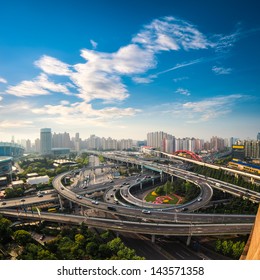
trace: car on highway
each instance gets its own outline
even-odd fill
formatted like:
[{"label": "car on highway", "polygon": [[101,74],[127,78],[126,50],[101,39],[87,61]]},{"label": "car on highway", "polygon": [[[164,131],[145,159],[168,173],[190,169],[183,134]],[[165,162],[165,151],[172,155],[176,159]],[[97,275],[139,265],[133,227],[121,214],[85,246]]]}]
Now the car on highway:
[{"label": "car on highway", "polygon": [[108,210],[117,211],[115,207],[111,206],[107,206],[107,208]]},{"label": "car on highway", "polygon": [[182,209],[181,207],[181,211],[187,211],[189,209],[187,207],[183,207]]},{"label": "car on highway", "polygon": [[76,198],[81,199],[82,199],[82,196],[77,194],[76,197]]},{"label": "car on highway", "polygon": [[144,209],[143,208],[142,213],[147,214],[151,214],[151,211],[149,210]]},{"label": "car on highway", "polygon": [[99,202],[94,200],[92,200],[91,203],[97,205],[99,204]]},{"label": "car on highway", "polygon": [[6,202],[2,202],[2,205],[6,205]]},{"label": "car on highway", "polygon": [[39,197],[43,197],[43,192],[42,191],[38,191],[37,196]]},{"label": "car on highway", "polygon": [[20,199],[21,202],[25,202],[25,199]]},{"label": "car on highway", "polygon": [[202,199],[202,197],[199,197],[197,200],[199,203]]}]

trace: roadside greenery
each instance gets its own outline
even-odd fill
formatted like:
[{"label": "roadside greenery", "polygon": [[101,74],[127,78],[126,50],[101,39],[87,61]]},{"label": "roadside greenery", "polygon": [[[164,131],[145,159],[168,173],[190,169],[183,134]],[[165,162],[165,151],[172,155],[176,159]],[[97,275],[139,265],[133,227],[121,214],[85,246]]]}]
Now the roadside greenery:
[{"label": "roadside greenery", "polygon": [[226,182],[246,188],[252,190],[259,192],[260,192],[260,185],[253,184],[250,182],[245,181],[242,177],[242,176],[239,175],[236,177],[227,173],[226,171],[222,170],[215,169],[203,166],[194,165],[192,169],[193,172],[203,175],[207,177],[210,177]]},{"label": "roadside greenery", "polygon": [[[16,251],[17,255],[16,259],[25,260],[83,260],[87,259],[100,260],[141,260],[145,258],[136,255],[135,250],[126,247],[120,238],[114,238],[111,232],[107,231],[98,234],[90,230],[87,226],[83,224],[79,227],[69,226],[62,227],[61,229],[57,228],[53,229],[53,224],[49,230],[47,225],[31,226],[20,226],[18,230],[12,227],[11,228],[12,222],[9,220],[0,216],[0,259],[8,259],[11,257],[8,253],[10,247],[14,247],[18,248]],[[32,237],[32,235],[28,230],[33,230],[43,233],[55,233],[55,236],[49,241],[40,243]]]},{"label": "roadside greenery", "polygon": [[227,256],[231,257],[234,259],[239,259],[241,255],[243,252],[245,246],[245,242],[243,241],[239,241],[235,242],[231,240],[220,240],[218,239],[215,244],[215,250],[220,253]]}]

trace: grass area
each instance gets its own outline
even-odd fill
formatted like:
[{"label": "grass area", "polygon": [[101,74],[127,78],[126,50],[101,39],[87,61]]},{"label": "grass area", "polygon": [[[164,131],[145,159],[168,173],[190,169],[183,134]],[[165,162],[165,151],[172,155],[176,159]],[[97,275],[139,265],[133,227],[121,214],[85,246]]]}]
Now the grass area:
[{"label": "grass area", "polygon": [[[165,201],[161,204],[176,204],[178,202],[178,198],[171,194],[167,195],[171,198],[171,200],[169,199],[163,200]],[[148,202],[152,202],[156,201],[156,198],[159,197],[161,197],[158,195],[156,196],[152,194],[154,192],[152,191],[145,197],[145,201]],[[164,197],[164,196],[160,196],[162,197]]]}]

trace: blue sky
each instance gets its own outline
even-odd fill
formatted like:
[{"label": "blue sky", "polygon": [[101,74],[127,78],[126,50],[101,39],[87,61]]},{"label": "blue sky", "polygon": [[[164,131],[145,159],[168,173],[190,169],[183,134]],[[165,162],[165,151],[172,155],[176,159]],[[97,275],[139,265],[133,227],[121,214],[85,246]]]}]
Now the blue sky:
[{"label": "blue sky", "polygon": [[40,128],[49,127],[56,132],[80,133],[82,138],[87,138],[91,134],[119,139],[128,138],[139,140],[145,139],[148,132],[157,131],[164,131],[179,137],[195,137],[207,139],[214,135],[222,137],[256,138],[256,134],[260,131],[260,87],[259,83],[260,71],[260,34],[259,1],[187,1],[171,0],[137,1],[95,0],[91,1],[71,0],[20,1],[14,0],[0,3],[0,140],[10,141],[13,134],[16,139],[38,138]]}]

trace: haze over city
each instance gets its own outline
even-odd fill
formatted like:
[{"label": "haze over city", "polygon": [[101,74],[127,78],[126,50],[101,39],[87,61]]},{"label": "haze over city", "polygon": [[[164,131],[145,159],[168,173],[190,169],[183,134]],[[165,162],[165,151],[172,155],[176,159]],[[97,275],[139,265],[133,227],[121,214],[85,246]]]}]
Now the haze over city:
[{"label": "haze over city", "polygon": [[222,137],[255,138],[259,130],[260,108],[259,90],[260,62],[260,26],[259,11],[260,5],[258,1],[176,1],[172,0],[148,1],[106,1],[102,0],[90,1],[16,1],[0,3],[0,141],[10,141],[13,135],[19,139],[38,139],[40,128],[49,127],[56,132],[80,133],[82,138],[88,138],[90,134],[118,139],[129,138],[139,140],[145,139],[148,132],[155,131],[165,131],[177,137],[195,137],[209,139],[214,135]]}]

